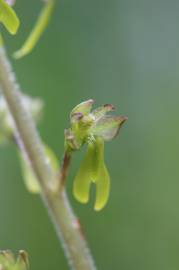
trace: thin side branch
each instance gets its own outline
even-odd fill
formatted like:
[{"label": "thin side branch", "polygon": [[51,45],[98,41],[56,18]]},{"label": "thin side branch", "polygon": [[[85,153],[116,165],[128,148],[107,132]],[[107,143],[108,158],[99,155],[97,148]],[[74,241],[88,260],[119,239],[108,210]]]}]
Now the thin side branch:
[{"label": "thin side branch", "polygon": [[[6,101],[15,125],[15,133],[19,140],[31,163],[33,169],[38,179],[42,191],[41,194],[43,201],[49,213],[55,227],[58,236],[61,242],[70,266],[76,270],[92,270],[96,269],[95,265],[86,242],[80,228],[78,220],[74,215],[66,195],[65,190],[59,194],[52,191],[49,185],[56,183],[55,174],[49,164],[44,152],[43,146],[31,116],[24,107],[22,102],[21,93],[9,61],[6,55],[5,49],[1,46],[0,51],[0,85],[2,93]],[[65,179],[65,175],[61,178]]]},{"label": "thin side branch", "polygon": [[59,190],[62,191],[65,185],[66,180],[70,164],[71,158],[71,153],[65,152],[63,158],[61,167],[59,175]]}]

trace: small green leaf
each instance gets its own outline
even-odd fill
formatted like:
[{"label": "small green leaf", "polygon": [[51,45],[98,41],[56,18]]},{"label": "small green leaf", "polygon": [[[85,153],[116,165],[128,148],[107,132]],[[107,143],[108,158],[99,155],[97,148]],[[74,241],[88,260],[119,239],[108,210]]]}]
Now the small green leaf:
[{"label": "small green leaf", "polygon": [[51,0],[47,1],[39,16],[35,25],[29,36],[25,42],[21,49],[14,53],[14,57],[17,59],[18,59],[30,53],[33,49],[37,43],[47,26],[53,10],[54,6],[54,0]]},{"label": "small green leaf", "polygon": [[17,31],[20,23],[18,18],[14,10],[7,4],[5,0],[0,0],[0,23],[1,21],[9,32],[10,33],[14,35]]},{"label": "small green leaf", "polygon": [[107,113],[115,110],[114,106],[111,104],[106,104],[104,105],[99,107],[92,111],[93,116],[94,114],[95,119],[98,119],[103,116]]}]

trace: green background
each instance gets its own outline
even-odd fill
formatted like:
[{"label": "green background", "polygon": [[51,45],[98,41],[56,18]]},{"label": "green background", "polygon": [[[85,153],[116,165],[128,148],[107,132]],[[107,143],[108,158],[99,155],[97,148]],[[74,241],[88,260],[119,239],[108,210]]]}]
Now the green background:
[{"label": "green background", "polygon": [[[39,128],[41,136],[52,148],[61,160],[63,149],[63,131],[69,124],[69,112],[77,104],[86,99],[93,98],[98,106],[104,103],[111,103],[115,105],[118,114],[128,115],[129,119],[115,140],[106,144],[106,162],[111,175],[112,185],[109,203],[104,210],[99,213],[93,212],[93,200],[87,205],[81,205],[73,199],[71,192],[72,182],[81,158],[81,153],[75,154],[67,186],[69,196],[72,204],[83,225],[99,270],[179,270],[179,264],[179,122],[179,25],[179,2],[175,0],[142,0],[62,0],[57,3],[55,12],[48,29],[31,55],[17,61],[12,62],[19,81],[24,92],[32,96],[42,97],[46,105],[44,116]],[[28,193],[24,187],[17,155],[13,146],[1,147],[0,156],[0,249],[25,250],[29,253],[32,270],[68,269],[64,256],[46,212],[39,197]],[[16,10],[21,19],[21,29],[16,37],[9,36],[3,29],[9,55],[19,48],[29,32],[41,7],[40,1],[17,0]]]}]

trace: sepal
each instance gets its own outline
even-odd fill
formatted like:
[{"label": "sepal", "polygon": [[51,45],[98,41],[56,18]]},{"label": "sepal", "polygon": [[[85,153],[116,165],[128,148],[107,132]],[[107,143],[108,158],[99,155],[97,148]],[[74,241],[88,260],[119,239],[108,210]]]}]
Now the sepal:
[{"label": "sepal", "polygon": [[95,134],[94,135],[94,136],[98,136],[102,138],[105,141],[109,141],[115,138],[118,133],[120,128],[122,125],[127,119],[127,117],[123,116],[114,116],[106,115],[104,116],[99,118],[94,124],[91,128],[91,133]]}]

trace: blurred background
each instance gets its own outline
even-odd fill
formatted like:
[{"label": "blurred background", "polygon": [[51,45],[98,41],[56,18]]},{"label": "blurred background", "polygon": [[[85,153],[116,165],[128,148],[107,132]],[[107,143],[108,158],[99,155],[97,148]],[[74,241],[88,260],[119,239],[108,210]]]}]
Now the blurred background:
[{"label": "blurred background", "polygon": [[[46,105],[43,119],[39,127],[40,134],[61,159],[63,151],[63,131],[69,124],[69,112],[77,104],[86,99],[93,98],[98,106],[104,103],[113,103],[118,114],[128,115],[129,119],[120,132],[120,136],[106,145],[106,161],[112,180],[110,200],[105,209],[98,213],[93,211],[93,200],[87,205],[81,205],[72,198],[72,181],[81,161],[81,153],[75,153],[67,186],[68,193],[72,204],[84,228],[99,270],[179,270],[179,140],[178,136],[179,130],[178,118],[179,110],[179,2],[175,0],[168,1],[162,0],[141,1],[123,0],[62,0],[57,3],[54,15],[48,28],[33,52],[28,57],[12,62],[19,81],[24,92],[34,97],[42,97]],[[25,250],[29,253],[32,270],[68,269],[66,261],[50,221],[39,197],[28,193],[25,189],[15,148],[8,146],[0,149],[0,249]],[[20,47],[33,25],[42,4],[35,0],[27,1],[17,0],[16,10],[21,19],[21,27],[17,36],[13,37],[4,32],[9,55]]]}]

